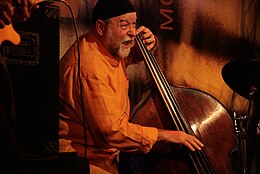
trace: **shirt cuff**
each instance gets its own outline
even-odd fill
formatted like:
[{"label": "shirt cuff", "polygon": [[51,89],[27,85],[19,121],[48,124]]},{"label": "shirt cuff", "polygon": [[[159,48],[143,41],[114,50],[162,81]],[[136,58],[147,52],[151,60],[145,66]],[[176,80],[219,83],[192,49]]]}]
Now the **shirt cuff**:
[{"label": "shirt cuff", "polygon": [[139,148],[139,150],[145,153],[148,153],[151,149],[157,140],[158,136],[158,130],[157,128],[147,127],[143,127],[142,125],[143,133],[143,137],[144,137],[141,141]]}]

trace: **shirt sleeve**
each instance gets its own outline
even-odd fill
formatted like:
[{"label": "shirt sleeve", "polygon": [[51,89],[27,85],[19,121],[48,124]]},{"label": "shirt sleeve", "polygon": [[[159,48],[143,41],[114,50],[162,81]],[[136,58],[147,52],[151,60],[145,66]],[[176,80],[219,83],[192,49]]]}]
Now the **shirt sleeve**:
[{"label": "shirt sleeve", "polygon": [[94,74],[84,78],[82,83],[84,103],[85,108],[88,127],[92,135],[94,142],[99,146],[108,148],[113,147],[123,151],[140,151],[145,153],[149,152],[153,145],[157,141],[158,133],[157,128],[147,127],[141,126],[137,124],[129,123],[128,120],[129,116],[127,114],[121,107],[123,103],[119,103],[118,97],[120,97],[110,85],[108,79],[103,75],[98,75]]}]

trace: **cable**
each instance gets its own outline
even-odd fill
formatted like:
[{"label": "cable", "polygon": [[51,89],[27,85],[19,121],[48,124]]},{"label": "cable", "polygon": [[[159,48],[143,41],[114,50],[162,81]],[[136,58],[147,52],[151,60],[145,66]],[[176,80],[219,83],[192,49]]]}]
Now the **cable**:
[{"label": "cable", "polygon": [[[80,45],[78,33],[76,22],[73,11],[72,10],[69,4],[64,0],[48,0],[45,2],[60,2],[65,4],[68,8],[70,12],[73,22],[74,29],[76,36],[76,40],[78,47],[78,74],[80,89],[81,104],[82,114],[82,121],[84,133],[84,144],[85,142],[84,151],[84,157],[87,161],[87,145],[86,128],[86,117],[84,101],[83,96],[82,84],[81,77],[81,73],[80,66],[81,68],[80,49]],[[89,170],[85,164],[84,166],[85,168],[85,172],[89,173],[90,172],[86,172]]]}]

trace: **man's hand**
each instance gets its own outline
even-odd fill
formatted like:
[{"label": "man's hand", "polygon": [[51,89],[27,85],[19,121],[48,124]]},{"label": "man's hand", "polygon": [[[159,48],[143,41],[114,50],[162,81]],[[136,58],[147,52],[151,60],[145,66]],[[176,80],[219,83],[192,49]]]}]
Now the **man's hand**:
[{"label": "man's hand", "polygon": [[21,22],[27,20],[30,16],[31,12],[38,8],[38,5],[36,3],[32,3],[32,1],[30,0],[20,0],[17,5],[14,6],[16,6],[14,11],[13,22]]},{"label": "man's hand", "polygon": [[13,17],[14,12],[11,2],[6,0],[1,0],[0,3],[0,28],[2,28],[6,25],[10,24],[12,20],[11,19],[12,15]]},{"label": "man's hand", "polygon": [[158,140],[156,141],[165,141],[171,143],[177,143],[182,144],[189,148],[191,151],[195,151],[197,148],[197,150],[201,150],[202,149],[200,148],[204,146],[202,142],[200,142],[197,138],[182,131],[178,131],[164,130],[159,129],[158,132]]},{"label": "man's hand", "polygon": [[137,34],[142,33],[142,36],[143,42],[146,46],[148,50],[154,51],[157,45],[157,40],[155,36],[150,30],[150,29],[143,26],[139,27],[137,30]]},{"label": "man's hand", "polygon": [[13,22],[21,22],[26,20],[29,18],[32,11],[38,8],[38,5],[35,3],[33,3],[29,0],[18,0],[17,4],[13,4],[11,0],[1,0],[0,3],[0,28],[3,28],[4,26],[9,24]]}]

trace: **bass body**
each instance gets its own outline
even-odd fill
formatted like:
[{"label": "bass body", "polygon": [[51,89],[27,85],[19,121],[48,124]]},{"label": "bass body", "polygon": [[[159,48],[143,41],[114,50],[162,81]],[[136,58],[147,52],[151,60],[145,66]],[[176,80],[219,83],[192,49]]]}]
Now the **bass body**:
[{"label": "bass body", "polygon": [[[230,174],[234,173],[234,166],[233,162],[235,157],[234,155],[238,148],[238,145],[235,130],[233,122],[227,111],[217,99],[205,92],[190,88],[176,87],[171,86],[170,88],[179,103],[180,107],[196,137],[204,143],[203,152],[207,157],[207,161],[210,165],[212,173],[221,174]],[[121,153],[120,160],[120,169],[121,173],[156,174],[184,174],[199,173],[190,158],[189,153],[195,153],[191,155],[198,155],[197,152],[188,152],[187,148],[176,144],[171,144],[160,142],[154,145],[152,149],[148,154],[130,153]],[[174,130],[177,128],[170,118],[166,108],[163,104],[161,98],[156,89],[150,89],[144,93],[140,101],[133,109],[130,121],[145,126],[149,126],[156,127],[160,129],[167,129]]]}]

